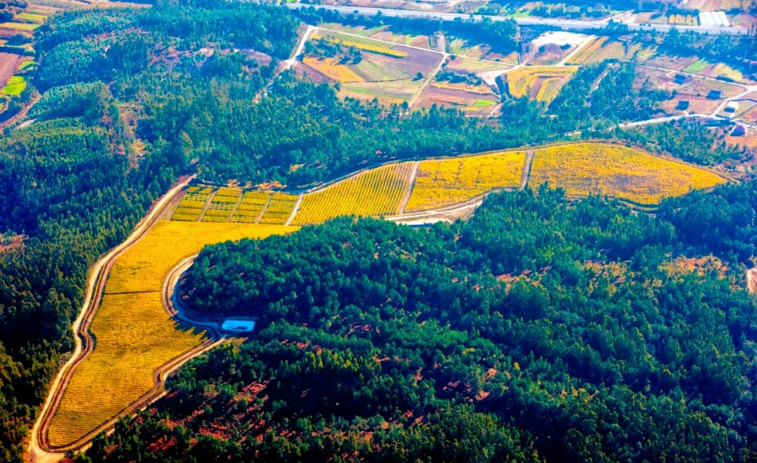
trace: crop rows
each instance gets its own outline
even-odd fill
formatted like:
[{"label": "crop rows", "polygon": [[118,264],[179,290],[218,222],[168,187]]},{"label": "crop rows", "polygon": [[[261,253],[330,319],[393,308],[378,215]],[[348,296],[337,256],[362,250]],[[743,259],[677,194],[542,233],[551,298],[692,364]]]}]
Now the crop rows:
[{"label": "crop rows", "polygon": [[219,188],[208,205],[202,218],[202,222],[218,222],[222,223],[229,222],[234,211],[241,198],[242,194],[241,189],[227,188]]},{"label": "crop rows", "polygon": [[518,186],[525,158],[525,152],[504,152],[452,159],[432,160],[422,161],[419,166],[412,192],[406,208],[406,212],[415,212],[448,206],[463,202],[496,188],[514,188]]},{"label": "crop rows", "polygon": [[394,50],[394,45],[372,39],[365,37],[356,37],[333,31],[326,31],[322,33],[315,33],[311,38],[315,40],[321,40],[346,46],[355,48],[366,51],[385,55],[397,58],[404,58],[408,56],[405,52]]},{"label": "crop rows", "polygon": [[597,37],[589,44],[584,46],[581,50],[572,57],[569,64],[584,64],[590,59],[592,55],[604,45],[608,39],[607,37]]},{"label": "crop rows", "polygon": [[285,224],[294,209],[298,196],[284,193],[275,193],[271,198],[265,211],[260,221],[261,224],[276,224],[281,225]]},{"label": "crop rows", "polygon": [[558,78],[548,79],[543,81],[540,87],[536,97],[536,101],[544,102],[548,103],[552,101],[558,94],[563,85],[564,81]]},{"label": "crop rows", "polygon": [[530,90],[539,78],[556,79],[562,80],[571,75],[575,72],[576,68],[550,67],[524,67],[507,73],[508,90],[512,96],[517,98],[527,96]]},{"label": "crop rows", "polygon": [[405,162],[381,167],[362,173],[319,191],[305,195],[298,212],[294,219],[294,224],[305,224],[320,223],[335,217],[347,215],[376,216],[398,213],[400,208],[403,196],[409,187],[409,179],[412,169],[413,163]]},{"label": "crop rows", "polygon": [[674,14],[669,16],[668,23],[672,25],[684,25],[695,26],[699,25],[698,17],[693,15]]},{"label": "crop rows", "polygon": [[153,373],[157,368],[201,343],[203,335],[195,330],[177,328],[177,324],[164,309],[160,293],[163,280],[170,269],[186,257],[198,253],[205,245],[245,238],[264,238],[271,235],[292,232],[297,228],[236,224],[186,223],[160,220],[149,233],[117,259],[108,278],[103,299],[90,328],[97,341],[94,351],[76,367],[48,429],[48,438],[52,446],[63,446],[73,443],[116,415],[150,390],[153,385]]},{"label": "crop rows", "polygon": [[231,222],[240,223],[257,223],[258,219],[269,200],[271,194],[266,191],[248,191],[245,192],[239,205],[233,213],[231,217]]},{"label": "crop rows", "polygon": [[546,182],[553,186],[564,188],[568,195],[577,196],[585,196],[591,194],[603,194],[625,199],[642,204],[657,204],[665,197],[683,195],[693,190],[710,188],[725,182],[722,178],[708,171],[692,166],[659,158],[635,149],[617,145],[580,143],[564,145],[536,150],[531,172],[530,186],[534,189]]},{"label": "crop rows", "polygon": [[172,220],[183,221],[198,221],[206,205],[208,200],[213,193],[213,188],[208,187],[190,186],[182,198],[172,217]]}]

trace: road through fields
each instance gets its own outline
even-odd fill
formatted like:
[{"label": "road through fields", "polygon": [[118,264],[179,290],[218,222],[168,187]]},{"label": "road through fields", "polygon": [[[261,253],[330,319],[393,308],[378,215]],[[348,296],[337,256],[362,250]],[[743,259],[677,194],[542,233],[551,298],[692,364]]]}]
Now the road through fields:
[{"label": "road through fields", "polygon": [[37,463],[59,461],[63,459],[64,454],[47,446],[46,428],[51,420],[77,365],[93,350],[94,344],[89,328],[99,306],[109,270],[120,255],[140,239],[151,229],[174,196],[195,177],[194,175],[181,179],[153,205],[144,218],[139,222],[130,236],[98,260],[91,269],[88,280],[87,289],[81,311],[72,326],[75,343],[75,348],[71,357],[61,369],[52,384],[46,400],[32,429],[28,450],[28,460]]}]

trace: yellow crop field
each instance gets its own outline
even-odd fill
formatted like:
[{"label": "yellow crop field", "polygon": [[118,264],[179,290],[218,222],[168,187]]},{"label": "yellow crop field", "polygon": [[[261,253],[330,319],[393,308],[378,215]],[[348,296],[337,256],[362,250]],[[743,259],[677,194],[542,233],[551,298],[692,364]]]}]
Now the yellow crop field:
[{"label": "yellow crop field", "polygon": [[548,103],[555,99],[565,82],[564,79],[548,79],[543,81],[538,91],[536,98],[537,101]]},{"label": "yellow crop field", "polygon": [[568,64],[584,64],[605,44],[608,39],[607,37],[596,37],[588,44],[583,46],[580,51],[571,57]]},{"label": "yellow crop field", "polygon": [[396,58],[403,58],[409,55],[405,52],[395,50],[395,45],[390,43],[385,42],[364,37],[358,37],[334,31],[319,31],[312,35],[310,39],[325,41],[359,49],[365,51],[381,54]]},{"label": "yellow crop field", "polygon": [[244,223],[257,223],[258,220],[269,201],[271,193],[267,191],[247,191],[244,194],[238,207],[233,213],[231,217],[231,222]]},{"label": "yellow crop field", "polygon": [[335,217],[347,215],[378,216],[398,213],[403,198],[410,186],[409,181],[413,166],[413,162],[406,162],[381,167],[367,171],[337,183],[317,192],[306,194],[294,219],[293,223],[297,225],[319,223]]},{"label": "yellow crop field", "polygon": [[578,69],[574,67],[558,67],[541,66],[537,67],[523,67],[506,73],[509,93],[514,97],[518,98],[527,96],[531,88],[533,88],[538,79],[551,80],[556,79],[560,82],[564,82],[569,77]]},{"label": "yellow crop field", "polygon": [[743,74],[739,71],[726,64],[722,63],[717,63],[713,69],[712,73],[716,76],[724,76],[734,81],[741,81],[743,78]]},{"label": "yellow crop field", "polygon": [[699,24],[698,17],[693,15],[673,14],[668,17],[668,23],[672,25],[682,25],[695,26]]},{"label": "yellow crop field", "polygon": [[172,216],[172,220],[181,221],[198,221],[209,199],[213,193],[213,187],[190,186],[185,193],[178,205]]},{"label": "yellow crop field", "polygon": [[405,208],[406,212],[414,212],[448,206],[463,202],[495,188],[514,188],[518,186],[525,158],[525,152],[503,152],[498,153],[452,159],[428,160],[420,162],[411,196]]},{"label": "yellow crop field", "polygon": [[35,24],[15,22],[5,22],[0,24],[0,29],[9,29],[23,31],[33,31],[39,27],[39,24]]},{"label": "yellow crop field", "polygon": [[242,193],[241,189],[235,188],[218,188],[207,207],[201,220],[204,222],[229,222],[236,207],[242,197]]},{"label": "yellow crop field", "polygon": [[260,224],[283,224],[286,222],[293,211],[299,196],[290,194],[280,193],[275,193],[271,198],[266,209],[260,220]]},{"label": "yellow crop field", "polygon": [[657,204],[665,197],[683,195],[693,190],[710,188],[726,182],[723,178],[711,172],[693,166],[656,157],[639,150],[618,145],[584,143],[563,145],[536,150],[531,172],[529,184],[533,189],[546,182],[551,186],[564,188],[568,195],[584,196],[590,194],[603,194],[629,200],[641,204]]},{"label": "yellow crop field", "polygon": [[228,224],[192,223],[161,221],[143,238],[118,258],[110,273],[101,305],[91,326],[91,330],[97,341],[95,349],[76,369],[48,429],[49,442],[53,446],[63,446],[75,442],[120,413],[150,390],[153,386],[153,372],[162,365],[200,344],[203,335],[190,330],[180,329],[163,308],[160,292],[163,279],[167,272],[186,257],[199,252],[203,246],[228,240],[238,240],[244,238],[259,238],[296,231],[298,227]]},{"label": "yellow crop field", "polygon": [[336,81],[344,83],[359,82],[363,82],[364,80],[360,75],[356,73],[348,66],[340,64],[333,58],[318,58],[310,56],[307,56],[302,59],[304,63],[329,78]]}]

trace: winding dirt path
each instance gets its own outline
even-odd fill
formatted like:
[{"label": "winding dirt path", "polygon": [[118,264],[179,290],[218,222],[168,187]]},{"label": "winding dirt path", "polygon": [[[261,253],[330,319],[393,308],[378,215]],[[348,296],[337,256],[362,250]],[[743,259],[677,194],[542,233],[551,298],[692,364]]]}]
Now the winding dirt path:
[{"label": "winding dirt path", "polygon": [[[91,269],[88,280],[87,289],[80,314],[71,326],[74,334],[75,348],[71,357],[62,367],[52,383],[46,400],[32,429],[28,450],[28,460],[32,462],[49,462],[63,460],[63,452],[70,449],[53,449],[47,444],[46,431],[49,424],[77,365],[82,362],[95,346],[89,328],[99,306],[109,272],[118,256],[147,234],[176,194],[189,184],[195,175],[181,179],[151,207],[147,214],[137,225],[129,237],[98,260]],[[160,376],[161,372],[157,370],[156,375]]]}]

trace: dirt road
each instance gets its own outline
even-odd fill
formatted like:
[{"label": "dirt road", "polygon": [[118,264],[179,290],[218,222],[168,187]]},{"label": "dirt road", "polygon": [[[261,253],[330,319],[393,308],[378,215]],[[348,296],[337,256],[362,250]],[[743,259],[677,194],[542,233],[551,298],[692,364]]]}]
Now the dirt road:
[{"label": "dirt road", "polygon": [[157,221],[159,217],[174,196],[195,177],[191,176],[182,179],[157,201],[153,205],[146,215],[137,225],[129,237],[98,260],[90,271],[85,297],[80,314],[72,325],[75,343],[75,348],[72,356],[61,369],[52,384],[37,420],[33,426],[28,451],[28,460],[32,462],[50,462],[63,460],[62,450],[51,449],[47,444],[46,428],[51,420],[76,366],[93,350],[94,344],[89,328],[99,306],[108,273],[116,258],[145,235]]}]

